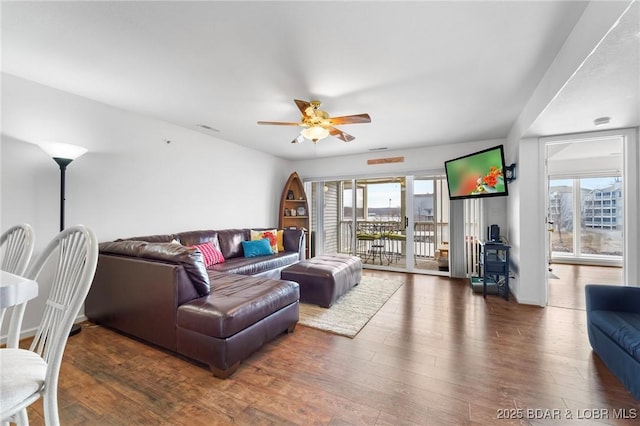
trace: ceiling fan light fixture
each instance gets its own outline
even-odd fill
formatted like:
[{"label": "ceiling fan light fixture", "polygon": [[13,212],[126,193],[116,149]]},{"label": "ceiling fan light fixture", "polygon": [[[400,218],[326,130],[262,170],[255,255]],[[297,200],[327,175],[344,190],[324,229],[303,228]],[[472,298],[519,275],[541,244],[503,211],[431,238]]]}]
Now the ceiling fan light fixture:
[{"label": "ceiling fan light fixture", "polygon": [[305,138],[313,141],[314,143],[331,135],[345,142],[353,141],[356,138],[335,127],[337,125],[364,123],[370,123],[371,119],[369,115],[365,113],[361,114],[336,117],[330,118],[328,113],[319,109],[321,103],[316,100],[310,102],[294,99],[295,102],[302,115],[300,121],[296,122],[268,121],[257,121],[259,125],[299,126],[304,128],[291,143],[299,143]]},{"label": "ceiling fan light fixture", "polygon": [[300,133],[306,138],[315,142],[316,142],[329,136],[329,130],[323,127],[319,126],[313,126],[305,128]]}]

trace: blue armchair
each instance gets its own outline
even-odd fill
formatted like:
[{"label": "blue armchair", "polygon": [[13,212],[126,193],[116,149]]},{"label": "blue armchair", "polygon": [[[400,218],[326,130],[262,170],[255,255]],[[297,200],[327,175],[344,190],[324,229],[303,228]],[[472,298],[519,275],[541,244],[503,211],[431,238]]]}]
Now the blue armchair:
[{"label": "blue armchair", "polygon": [[587,327],[590,344],[594,351],[604,363],[634,396],[636,399],[640,400],[640,287],[601,285],[588,285],[585,287],[586,301]]}]

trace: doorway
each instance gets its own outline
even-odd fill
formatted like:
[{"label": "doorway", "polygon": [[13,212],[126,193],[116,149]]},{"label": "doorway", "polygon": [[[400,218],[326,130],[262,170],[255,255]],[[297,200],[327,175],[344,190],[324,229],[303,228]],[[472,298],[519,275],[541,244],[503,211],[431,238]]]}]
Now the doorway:
[{"label": "doorway", "polygon": [[578,277],[605,275],[599,281],[611,284],[623,284],[622,268],[624,264],[626,232],[625,208],[624,137],[620,135],[609,136],[560,139],[545,143],[547,179],[546,198],[547,219],[548,305],[583,310],[584,285],[577,282]]},{"label": "doorway", "polygon": [[418,176],[388,176],[313,182],[311,186],[312,197],[318,208],[312,208],[311,234],[314,254],[337,252],[359,256],[365,268],[405,272],[425,273],[449,276],[448,242],[449,238],[449,202],[445,176],[429,174]]}]

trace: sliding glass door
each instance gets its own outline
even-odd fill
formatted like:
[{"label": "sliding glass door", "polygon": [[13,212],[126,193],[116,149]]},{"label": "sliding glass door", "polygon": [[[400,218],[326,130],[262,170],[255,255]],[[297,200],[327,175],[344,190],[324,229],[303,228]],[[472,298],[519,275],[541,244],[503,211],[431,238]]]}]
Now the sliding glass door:
[{"label": "sliding glass door", "polygon": [[365,265],[377,266],[386,269],[406,269],[407,263],[407,232],[408,224],[406,191],[406,177],[385,177],[383,178],[359,179],[355,181],[356,188],[361,197],[356,196],[356,201],[363,205],[355,221],[356,249],[355,253],[362,258]]},{"label": "sliding glass door", "polygon": [[359,256],[366,268],[403,271],[426,272],[447,275],[449,270],[449,260],[448,251],[449,231],[448,215],[449,203],[444,176],[390,176],[383,177],[315,182],[313,186],[313,198],[319,207],[313,209],[311,234],[317,249],[324,253],[338,252]]},{"label": "sliding glass door", "polygon": [[449,272],[449,201],[446,181],[443,176],[420,176],[413,179],[413,192],[414,256],[414,269],[425,271],[434,271]]}]

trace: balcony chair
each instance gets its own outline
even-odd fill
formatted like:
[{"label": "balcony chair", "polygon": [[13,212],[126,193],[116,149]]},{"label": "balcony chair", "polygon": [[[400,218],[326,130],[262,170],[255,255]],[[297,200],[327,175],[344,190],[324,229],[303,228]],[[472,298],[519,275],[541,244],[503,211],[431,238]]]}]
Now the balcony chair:
[{"label": "balcony chair", "polygon": [[[399,232],[394,232],[383,234],[383,238],[389,241],[389,258],[390,262],[398,262],[405,252],[406,235]],[[415,253],[414,256],[415,259]]]},{"label": "balcony chair", "polygon": [[[363,262],[367,263],[370,258],[374,264],[376,256],[382,257],[381,248],[383,247],[381,244],[381,234],[372,224],[358,224],[356,235],[357,242],[356,255],[362,258]],[[382,260],[380,260],[381,264]]]},{"label": "balcony chair", "polygon": [[[83,226],[74,226],[63,231],[52,240],[26,274],[28,278],[38,281],[43,288],[50,288],[50,293],[46,301],[41,322],[29,349],[9,348],[0,348],[0,422],[14,422],[20,425],[28,425],[27,407],[43,396],[45,425],[59,425],[57,396],[58,378],[64,351],[70,330],[90,288],[97,265],[98,251],[97,240],[93,231]],[[49,266],[46,273],[41,275],[45,265]],[[50,285],[41,285],[46,281],[51,281]]]}]

